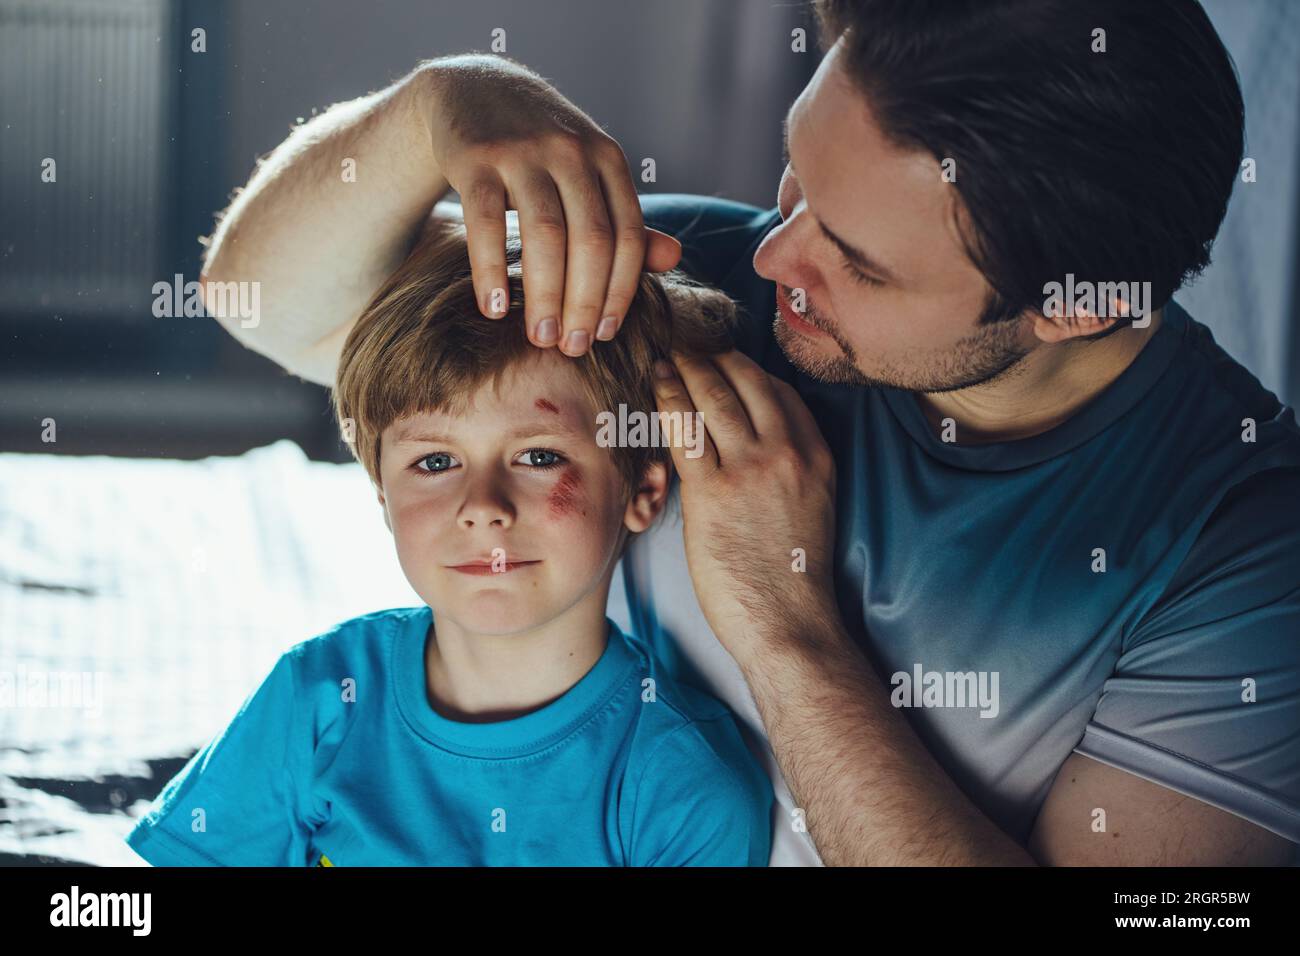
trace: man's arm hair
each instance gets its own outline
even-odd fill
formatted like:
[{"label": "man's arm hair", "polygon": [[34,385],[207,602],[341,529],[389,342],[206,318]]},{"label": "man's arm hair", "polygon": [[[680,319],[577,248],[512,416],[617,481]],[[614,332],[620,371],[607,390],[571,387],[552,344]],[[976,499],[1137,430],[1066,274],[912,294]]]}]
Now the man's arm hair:
[{"label": "man's arm hair", "polygon": [[384,89],[334,106],[300,126],[258,164],[248,184],[237,192],[209,240],[201,279],[202,283],[258,282],[259,314],[251,321],[236,314],[222,315],[221,295],[207,290],[208,309],[237,340],[306,379],[332,385],[341,344],[374,292],[407,255],[432,206],[451,189],[433,159],[430,143],[432,124],[437,122],[437,95],[430,60]]}]

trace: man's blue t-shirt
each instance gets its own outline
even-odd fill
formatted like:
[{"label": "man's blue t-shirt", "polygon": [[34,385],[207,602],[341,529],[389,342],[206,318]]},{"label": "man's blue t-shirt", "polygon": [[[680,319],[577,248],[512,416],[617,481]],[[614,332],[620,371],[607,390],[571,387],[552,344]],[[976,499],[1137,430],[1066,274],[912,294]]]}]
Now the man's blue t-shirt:
[{"label": "man's blue t-shirt", "polygon": [[447,720],[428,703],[424,654],[433,614],[424,606],[382,611],[353,619],[287,650],[227,726],[170,781],[126,839],[152,865],[303,866],[487,865],[496,866],[766,866],[770,847],[772,796],[770,781],[747,749],[728,710],[716,700],[667,677],[652,656],[610,621],[607,645],[594,667],[559,699],[517,718],[488,724]]},{"label": "man's blue t-shirt", "polygon": [[[664,194],[641,197],[646,223],[683,241],[683,271],[728,293],[742,307],[741,350],[796,388],[813,413],[837,461],[836,586],[845,623],[932,754],[978,808],[1023,844],[1063,762],[1076,752],[1214,805],[1300,844],[1300,433],[1293,413],[1215,343],[1209,330],[1171,301],[1159,327],[1127,370],[1072,419],[1028,439],[975,445],[944,441],[906,390],[820,384],[792,367],[773,338],[774,285],[753,272],[758,243],[781,221],[779,212],[703,196]],[[742,683],[720,657],[691,595],[667,583],[685,581],[680,522],[670,519],[633,541],[623,563],[632,626],[669,668],[725,700],[747,726],[762,729]],[[777,779],[782,815],[795,810]]]}]

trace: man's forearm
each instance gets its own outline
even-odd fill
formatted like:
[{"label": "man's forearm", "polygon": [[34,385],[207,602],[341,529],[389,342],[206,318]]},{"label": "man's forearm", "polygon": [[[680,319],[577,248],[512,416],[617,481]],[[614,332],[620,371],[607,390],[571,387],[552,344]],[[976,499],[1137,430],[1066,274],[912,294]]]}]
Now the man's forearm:
[{"label": "man's forearm", "polygon": [[823,862],[831,865],[1036,865],[1032,857],[997,827],[971,803],[929,753],[898,710],[890,704],[888,691],[837,621],[801,631],[793,626],[780,636],[755,642],[740,664],[754,697],[775,755],[798,806],[804,809],[808,827]]},{"label": "man's forearm", "polygon": [[430,136],[436,101],[429,65],[423,65],[385,89],[335,106],[294,130],[288,138],[260,162],[248,185],[239,192],[217,226],[205,256],[204,278],[210,282],[259,282],[260,315],[251,328],[235,317],[218,320],[243,343],[313,381],[332,383],[332,363],[312,356],[313,345],[346,333],[384,279],[401,263],[432,206],[450,187],[431,157]]}]

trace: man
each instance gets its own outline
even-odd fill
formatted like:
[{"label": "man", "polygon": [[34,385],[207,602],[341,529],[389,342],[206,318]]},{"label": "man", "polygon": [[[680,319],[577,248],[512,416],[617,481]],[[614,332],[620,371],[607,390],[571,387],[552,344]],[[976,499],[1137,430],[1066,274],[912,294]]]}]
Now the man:
[{"label": "man", "polygon": [[[1007,2],[820,0],[824,60],[786,118],[788,161],[774,212],[698,197],[636,197],[619,147],[535,74],[500,58],[468,57],[427,63],[389,89],[335,108],[296,133],[265,162],[215,231],[204,280],[261,280],[264,321],[255,330],[226,319],[230,332],[304,376],[327,383],[351,323],[449,185],[460,192],[483,315],[504,281],[506,210],[518,210],[529,338],[574,356],[616,333],[640,268],[682,268],[730,292],[752,317],[741,350],[710,363],[680,361],[658,389],[661,410],[702,413],[710,441],[699,459],[675,452],[684,521],[636,543],[625,565],[636,628],[765,735],[780,771],[777,862],[816,862],[798,843],[804,826],[825,864],[1285,864],[1300,840],[1300,431],[1286,409],[1169,297],[1207,262],[1242,158],[1242,102],[1227,53],[1195,0]],[[361,171],[353,183],[339,183],[347,159]]]}]

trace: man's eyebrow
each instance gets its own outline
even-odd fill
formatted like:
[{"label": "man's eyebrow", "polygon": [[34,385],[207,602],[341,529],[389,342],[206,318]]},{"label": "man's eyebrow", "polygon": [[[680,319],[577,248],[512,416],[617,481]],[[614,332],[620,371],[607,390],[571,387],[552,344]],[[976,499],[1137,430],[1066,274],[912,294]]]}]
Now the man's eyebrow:
[{"label": "man's eyebrow", "polygon": [[[566,423],[559,422],[552,419],[525,423],[510,430],[503,436],[507,439],[516,439],[522,437],[539,437],[543,436],[560,437],[581,436],[582,432]],[[428,431],[414,427],[410,427],[397,433],[394,444],[455,444],[455,438],[433,431]]]},{"label": "man's eyebrow", "polygon": [[[899,279],[893,271],[873,259],[866,253],[834,234],[821,220],[814,216],[823,235],[840,251],[843,256],[861,270],[889,282],[899,283]],[[784,162],[794,170],[792,159],[789,150],[789,110],[782,122],[782,150]]]}]

